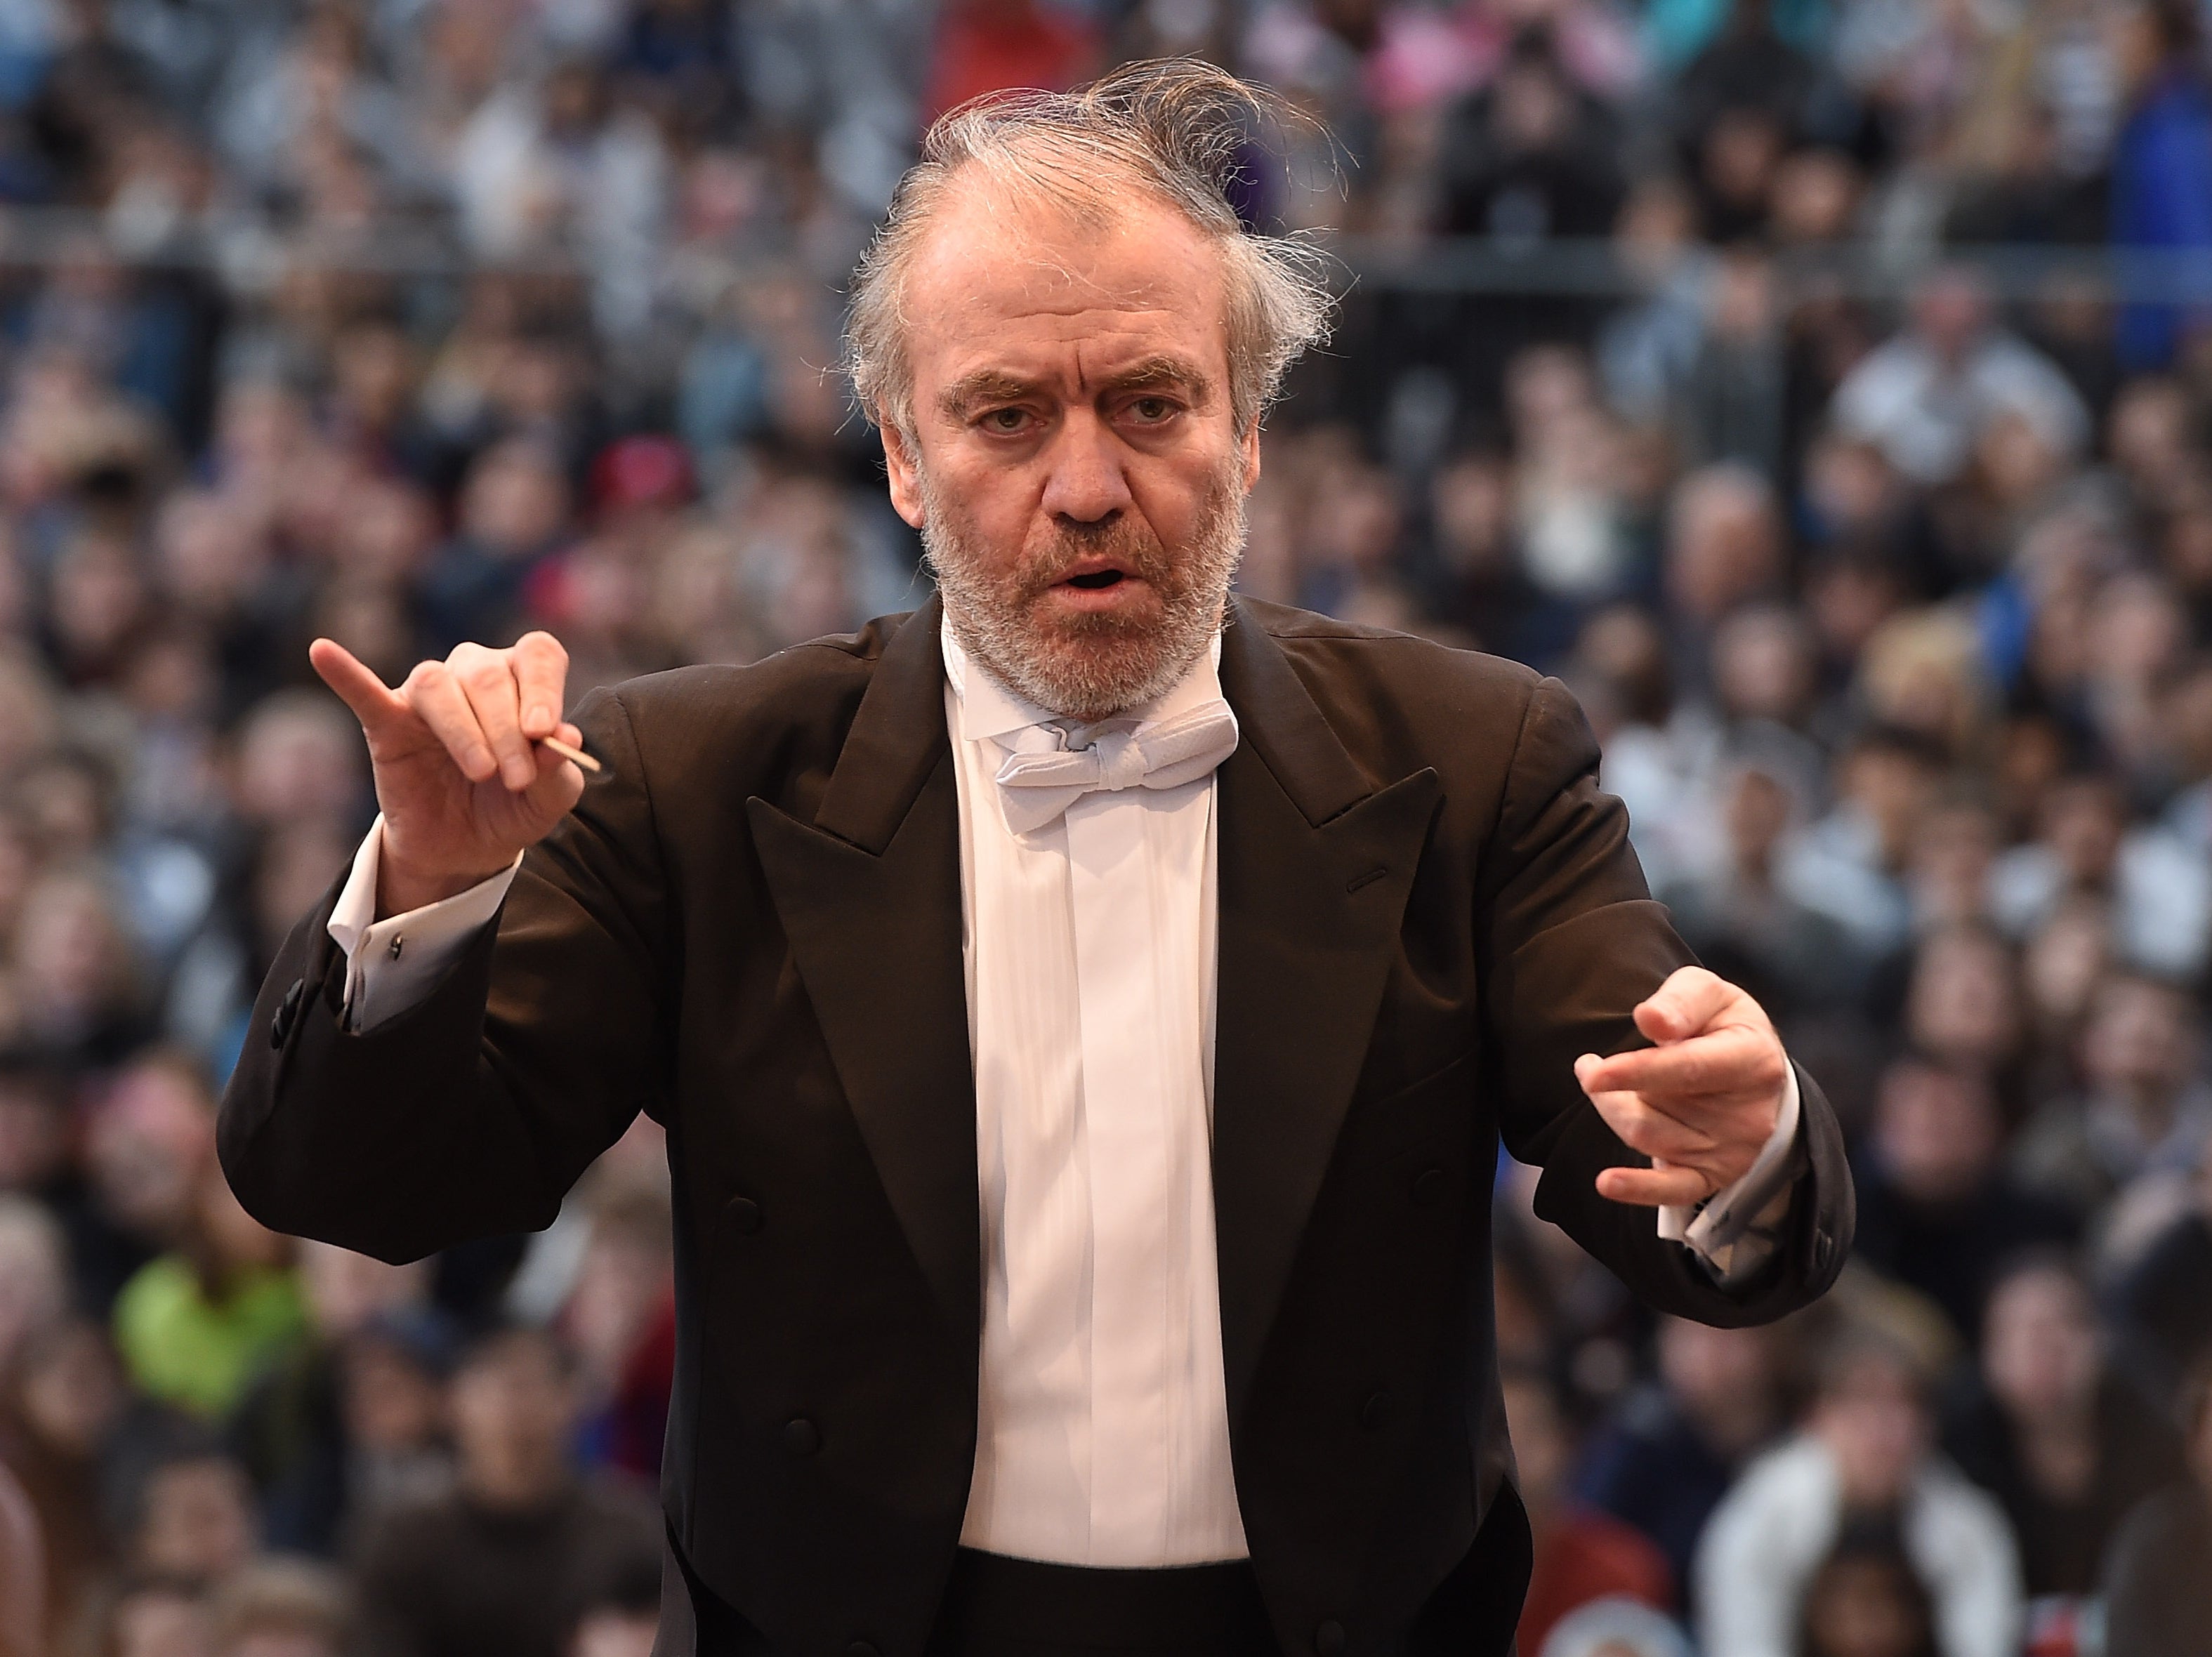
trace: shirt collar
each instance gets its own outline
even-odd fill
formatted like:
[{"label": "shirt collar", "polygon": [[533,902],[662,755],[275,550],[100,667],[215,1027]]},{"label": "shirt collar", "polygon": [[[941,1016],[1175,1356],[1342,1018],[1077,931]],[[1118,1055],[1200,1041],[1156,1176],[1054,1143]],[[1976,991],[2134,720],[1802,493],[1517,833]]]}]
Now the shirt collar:
[{"label": "shirt collar", "polygon": [[[1027,727],[1059,723],[1062,718],[1038,707],[1006,686],[987,669],[972,661],[957,638],[948,614],[940,621],[940,645],[947,681],[960,707],[960,737],[970,741],[1001,737]],[[1221,635],[1217,630],[1208,646],[1175,685],[1158,698],[1125,716],[1147,720],[1168,718],[1222,698],[1218,670],[1222,647]]]}]

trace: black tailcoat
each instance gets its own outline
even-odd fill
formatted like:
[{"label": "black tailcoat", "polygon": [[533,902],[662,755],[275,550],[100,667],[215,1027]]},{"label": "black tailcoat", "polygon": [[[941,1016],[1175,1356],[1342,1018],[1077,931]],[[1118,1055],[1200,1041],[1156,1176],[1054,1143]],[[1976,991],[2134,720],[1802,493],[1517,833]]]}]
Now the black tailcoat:
[{"label": "black tailcoat", "polygon": [[[576,720],[611,772],[525,861],[500,915],[420,1005],[364,1035],[341,1029],[343,962],[325,931],[336,886],[277,956],[222,1109],[220,1150],[239,1197],[265,1223],[395,1260],[550,1222],[571,1182],[641,1109],[666,1126],[674,1187],[680,1340],[663,1482],[671,1543],[690,1582],[737,1611],[788,1657],[921,1654],[954,1555],[975,1454],[981,1288],[974,1096],[964,1000],[957,801],[935,605],[743,668],[686,668],[592,695]],[[1717,1324],[1768,1320],[1815,1297],[1839,1269],[1851,1228],[1851,1193],[1833,1114],[1802,1077],[1808,1165],[1779,1258],[1748,1290],[1726,1294],[1641,1211],[1599,1199],[1595,1174],[1634,1160],[1577,1089],[1572,1059],[1638,1042],[1630,1009],[1691,956],[1644,885],[1620,802],[1596,789],[1597,747],[1565,689],[1513,664],[1243,600],[1225,632],[1219,675],[1243,738],[1218,774],[1218,976],[1213,1169],[1224,1363],[1235,1478],[1255,1571],[1286,1653],[1504,1652],[1530,1557],[1498,1403],[1491,1292],[1491,1191],[1497,1145],[1545,1168],[1537,1204],[1652,1305]]]}]

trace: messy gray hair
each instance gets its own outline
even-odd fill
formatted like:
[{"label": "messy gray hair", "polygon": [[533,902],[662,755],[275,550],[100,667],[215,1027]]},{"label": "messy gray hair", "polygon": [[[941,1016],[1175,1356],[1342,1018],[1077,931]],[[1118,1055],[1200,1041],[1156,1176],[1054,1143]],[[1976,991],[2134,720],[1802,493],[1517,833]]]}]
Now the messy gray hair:
[{"label": "messy gray hair", "polygon": [[1259,421],[1295,360],[1327,337],[1331,300],[1319,254],[1300,240],[1248,231],[1228,197],[1249,135],[1286,115],[1279,98],[1198,58],[1133,62],[1074,93],[1018,92],[974,100],[934,121],[853,278],[844,362],[868,418],[910,434],[914,428],[904,286],[908,266],[958,178],[971,168],[1007,191],[1043,197],[1084,224],[1110,218],[1114,186],[1131,179],[1210,237],[1221,252],[1226,285],[1231,414],[1240,438]]}]

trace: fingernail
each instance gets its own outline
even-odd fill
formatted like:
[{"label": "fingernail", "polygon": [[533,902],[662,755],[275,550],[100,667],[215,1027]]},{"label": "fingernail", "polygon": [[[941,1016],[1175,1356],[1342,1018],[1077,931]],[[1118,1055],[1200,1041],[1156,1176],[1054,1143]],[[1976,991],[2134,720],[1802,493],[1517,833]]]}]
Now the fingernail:
[{"label": "fingernail", "polygon": [[467,761],[467,769],[474,780],[485,780],[497,767],[495,756],[486,749],[474,748],[470,750]]},{"label": "fingernail", "polygon": [[526,716],[526,721],[533,731],[543,732],[550,729],[552,719],[551,710],[541,706],[536,706],[529,709]]}]

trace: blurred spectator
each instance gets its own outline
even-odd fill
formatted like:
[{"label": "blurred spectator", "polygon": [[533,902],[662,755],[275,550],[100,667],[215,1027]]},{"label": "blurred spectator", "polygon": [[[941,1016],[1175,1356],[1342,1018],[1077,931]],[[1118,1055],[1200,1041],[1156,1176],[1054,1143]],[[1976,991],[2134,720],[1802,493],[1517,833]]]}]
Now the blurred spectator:
[{"label": "blurred spectator", "polygon": [[135,1528],[129,1551],[135,1565],[151,1578],[208,1588],[225,1582],[250,1562],[259,1538],[250,1484],[236,1462],[211,1450],[185,1451],[153,1466],[138,1492]]},{"label": "blurred spectator", "polygon": [[1836,1005],[1853,998],[1863,963],[1854,940],[1839,922],[1797,901],[1778,884],[1778,852],[1802,815],[1802,797],[1788,768],[1747,761],[1729,767],[1722,799],[1728,864],[1713,875],[1661,888],[1682,936],[1705,964],[1750,991],[1779,1023],[1809,1007]]},{"label": "blurred spectator", "polygon": [[152,1578],[128,1580],[117,1589],[91,1619],[94,1633],[89,1645],[98,1657],[215,1657],[213,1625],[204,1591],[192,1586]]},{"label": "blurred spectator", "polygon": [[0,1196],[0,1375],[13,1374],[32,1344],[58,1320],[70,1302],[64,1241],[59,1227],[44,1206],[23,1196]]},{"label": "blurred spectator", "polygon": [[2200,1047],[2191,999],[2178,986],[2166,980],[2124,971],[2108,974],[2093,997],[2081,1039],[2082,1096],[2055,1100],[2024,1130],[2015,1155],[2022,1178],[2065,1197],[2087,1213],[2112,1200],[2127,1184],[2148,1174],[2185,1174],[2196,1168],[2212,1141],[2212,1096],[2201,1075]]},{"label": "blurred spectator", "polygon": [[1943,1310],[1960,1339],[1972,1341],[1982,1328],[1984,1303],[1999,1271],[2011,1257],[2034,1245],[2067,1245],[2074,1240],[2077,1222],[2062,1205],[2027,1191],[2002,1167],[2002,1124],[1989,1077],[1971,1069],[1909,1055],[1893,1063],[1882,1075],[1867,1148],[1854,1168],[1860,1204],[1860,1230],[1854,1253],[1895,1280],[1920,1290]]},{"label": "blurred spectator", "polygon": [[1829,1358],[1805,1431],[1752,1465],[1711,1519],[1696,1563],[1700,1644],[1707,1657],[1790,1657],[1810,1611],[1825,1608],[1808,1602],[1826,1560],[1854,1522],[1869,1519],[1894,1525],[1905,1557],[1933,1599],[1936,1640],[1945,1657],[2012,1657],[2021,1625],[2021,1584],[2015,1548],[2002,1510],[1936,1453],[1925,1384],[1912,1358],[1883,1338],[1860,1337],[1845,1340]]},{"label": "blurred spectator", "polygon": [[595,1588],[585,1603],[565,1649],[564,1657],[650,1657],[655,1647],[661,1599],[659,1568],[642,1559]]},{"label": "blurred spectator", "polygon": [[2055,367],[2025,343],[1993,324],[1984,288],[1969,270],[1954,266],[1933,276],[1914,297],[1910,326],[1856,367],[1835,392],[1833,416],[1844,433],[1875,442],[1899,472],[1923,484],[1946,483],[1960,475],[1988,426],[2002,414],[2016,415],[2059,454],[2072,454],[2087,438],[2087,416],[2075,392]]},{"label": "blurred spectator", "polygon": [[12,1472],[0,1463],[0,1657],[40,1657],[47,1648],[46,1573],[42,1534],[36,1509]]},{"label": "blurred spectator", "polygon": [[322,1243],[300,1246],[299,1277],[307,1310],[308,1336],[264,1368],[230,1417],[226,1435],[259,1489],[270,1541],[278,1547],[324,1556],[394,1504],[442,1494],[451,1472],[435,1442],[442,1416],[441,1387],[454,1337],[428,1301],[429,1271],[422,1264],[399,1268]]},{"label": "blurred spectator", "polygon": [[2095,1307],[2087,1285],[2063,1253],[2023,1255],[1992,1285],[1982,1330],[1978,1375],[1948,1412],[1944,1446],[1963,1471],[2003,1504],[2020,1547],[2023,1583],[2029,1596],[2094,1596],[2108,1545],[2121,1520],[2141,1499],[2175,1478],[2181,1447],[2159,1410],[2106,1365]]},{"label": "blurred spectator", "polygon": [[1586,1450],[1577,1488],[1585,1501],[1630,1525],[1658,1545],[1666,1557],[1672,1581],[1687,1593],[1694,1583],[1693,1562],[1706,1522],[1749,1460],[1778,1437],[1790,1417],[1789,1331],[1769,1328],[1722,1330],[1671,1318],[1663,1320],[1657,1335],[1657,1381],[1629,1399]]},{"label": "blurred spectator", "polygon": [[1611,125],[1601,103],[1574,84],[1559,59],[1548,32],[1533,27],[1516,38],[1491,85],[1454,111],[1442,143],[1443,225],[1448,233],[1525,242],[1553,236],[1595,236],[1610,231],[1622,191]]},{"label": "blurred spectator", "polygon": [[2156,826],[2131,826],[2116,782],[2096,776],[2072,776],[2057,781],[2044,792],[2036,840],[2002,853],[1991,871],[1991,902],[1996,916],[2016,937],[2033,934],[2070,893],[2088,895],[2110,905],[2115,943],[2133,965],[2185,978],[2203,966],[2212,917],[2212,891],[2202,860]]},{"label": "blurred spectator", "polygon": [[2185,1479],[2147,1499],[2129,1516],[2111,1548],[2104,1575],[2107,1650],[2146,1657],[2178,1657],[2201,1648],[2204,1630],[2212,1624],[2212,1373],[2199,1369],[2186,1390],[2181,1419],[2185,1437]]},{"label": "blurred spectator", "polygon": [[921,103],[927,119],[979,96],[1011,88],[1032,88],[1064,91],[1085,77],[1097,63],[1097,41],[1078,13],[1030,0],[957,0],[942,12]]},{"label": "blurred spectator", "polygon": [[1556,1624],[1539,1657],[1692,1657],[1692,1649],[1685,1635],[1671,1618],[1639,1601],[1622,1597],[1607,1597],[1590,1602]]},{"label": "blurred spectator", "polygon": [[1927,1581],[1890,1525],[1876,1520],[1848,1526],[1814,1572],[1806,1588],[1799,1650],[1802,1657],[1939,1657],[1950,1648],[1938,1642],[1935,1602]]},{"label": "blurred spectator", "polygon": [[8,1381],[9,1393],[0,1411],[0,1457],[20,1481],[38,1514],[45,1564],[46,1606],[57,1627],[67,1624],[81,1613],[115,1553],[105,1500],[125,1435],[118,1429],[125,1405],[121,1376],[102,1333],[92,1324],[65,1323],[26,1349]]},{"label": "blurred spectator", "polygon": [[[289,1268],[290,1241],[268,1231],[246,1214],[210,1158],[195,1184],[191,1208],[180,1219],[171,1248],[139,1269],[118,1293],[113,1311],[117,1345],[136,1385],[148,1395],[213,1420],[237,1404],[257,1371],[301,1337],[305,1319],[296,1284]],[[201,1107],[212,1116],[213,1101]]]},{"label": "blurred spectator", "polygon": [[569,519],[568,486],[555,458],[537,443],[519,437],[488,450],[472,466],[462,489],[459,537],[438,554],[425,580],[422,603],[433,638],[447,642],[431,646],[437,654],[465,640],[509,640],[517,631],[524,590],[540,561],[556,549]]},{"label": "blurred spectator", "polygon": [[[2204,21],[2202,10],[2184,0],[2133,0],[2113,9],[2113,60],[2132,107],[2114,143],[2111,185],[2112,241],[2118,246],[2212,254],[2212,94],[2203,55]],[[2208,325],[2205,307],[2135,305],[2123,310],[2118,336],[2122,361],[2130,369],[2164,367],[2173,361],[2187,334],[2201,333]]]},{"label": "blurred spectator", "polygon": [[252,1565],[238,1572],[212,1599],[210,1608],[213,1630],[213,1657],[344,1657],[348,1609],[343,1587],[332,1572],[306,1562],[278,1558]]},{"label": "blurred spectator", "polygon": [[661,1523],[641,1492],[576,1475],[567,1456],[576,1419],[575,1378],[570,1358],[548,1334],[516,1327],[485,1336],[465,1356],[452,1383],[451,1411],[459,1463],[459,1485],[448,1498],[390,1512],[365,1545],[362,1557],[362,1616],[368,1653],[459,1657],[495,1648],[526,1657],[564,1657],[564,1643],[600,1581],[629,1570],[659,1567]]},{"label": "blurred spectator", "polygon": [[1528,1516],[1534,1547],[1534,1571],[1519,1624],[1516,1640],[1531,1651],[1542,1652],[1553,1627],[1577,1608],[1601,1599],[1626,1598],[1662,1611],[1673,1605],[1673,1586],[1666,1561],[1647,1539],[1618,1520],[1573,1502],[1567,1484],[1575,1445],[1560,1393],[1538,1371],[1519,1370],[1504,1377],[1504,1399],[1514,1447],[1519,1493]]},{"label": "blurred spectator", "polygon": [[2139,1259],[2122,1274],[2111,1294],[2112,1310],[2129,1359],[2153,1395],[2161,1399],[2178,1398],[2183,1381],[2199,1364],[2212,1359],[2212,1145],[2208,1145],[2195,1170],[2188,1202],[2145,1247]]}]

